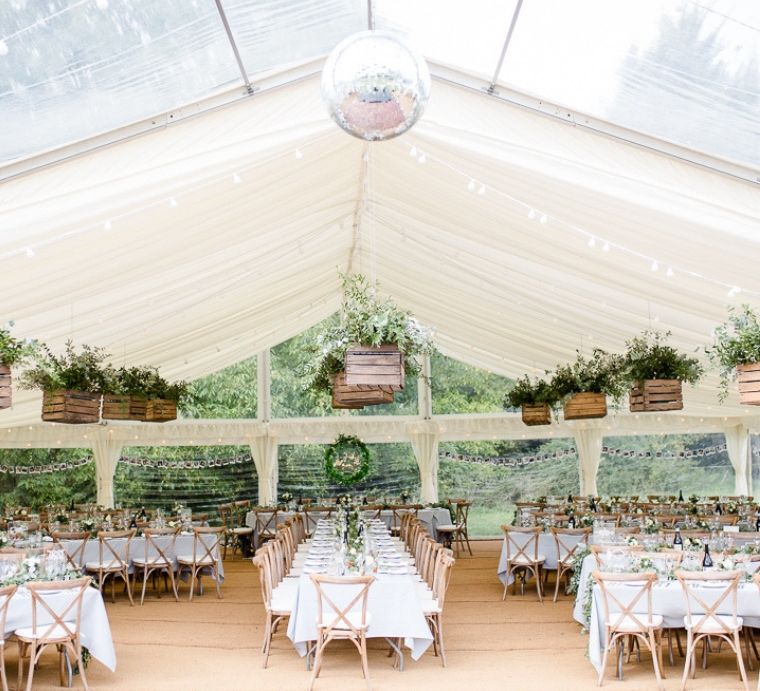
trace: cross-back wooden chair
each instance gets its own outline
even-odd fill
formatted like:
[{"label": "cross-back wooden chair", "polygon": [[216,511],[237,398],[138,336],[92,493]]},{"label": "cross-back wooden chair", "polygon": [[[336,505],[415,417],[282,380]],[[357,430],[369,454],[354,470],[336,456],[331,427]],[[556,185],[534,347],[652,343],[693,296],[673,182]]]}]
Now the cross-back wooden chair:
[{"label": "cross-back wooden chair", "polygon": [[602,685],[610,651],[621,645],[620,656],[626,639],[635,637],[649,649],[652,655],[653,665],[658,688],[663,690],[662,679],[662,653],[661,646],[662,616],[652,612],[652,586],[658,580],[655,573],[607,573],[596,571],[592,575],[599,587],[604,621],[604,651],[597,685]]},{"label": "cross-back wooden chair", "polygon": [[579,550],[587,546],[591,528],[570,529],[564,528],[551,528],[557,551],[557,565],[555,591],[553,600],[556,604],[558,597],[560,584],[563,576],[567,576],[581,566],[577,561],[577,554]]},{"label": "cross-back wooden chair", "polygon": [[[168,578],[176,601],[178,601],[178,595],[175,577],[175,561],[176,555],[175,546],[179,528],[147,528],[143,531],[144,543],[143,555],[133,556],[132,561],[134,569],[134,583],[136,587],[138,571],[142,578],[142,587],[140,604],[143,604],[149,577],[153,574],[155,583],[155,575],[163,574],[165,579]],[[155,591],[160,599],[160,586]]]},{"label": "cross-back wooden chair", "polygon": [[85,558],[85,550],[90,537],[90,533],[86,531],[76,532],[65,532],[61,531],[52,533],[53,542],[62,544],[67,560],[71,567],[77,570],[81,570],[84,566]]},{"label": "cross-back wooden chair", "polygon": [[606,563],[609,555],[614,552],[619,553],[631,554],[635,552],[643,552],[644,548],[643,545],[602,545],[590,544],[589,549],[595,558],[596,564],[598,569],[604,571],[605,569],[609,570]]},{"label": "cross-back wooden chair", "polygon": [[304,516],[307,534],[310,537],[320,519],[329,517],[335,509],[335,506],[314,505],[310,504],[304,506]]},{"label": "cross-back wooden chair", "polygon": [[433,572],[432,601],[422,600],[424,614],[431,628],[434,638],[434,654],[440,655],[442,666],[446,667],[446,662],[443,631],[443,623],[442,618],[446,594],[449,586],[452,570],[455,560],[451,551],[442,547],[436,552]]},{"label": "cross-back wooden chair", "polygon": [[82,648],[80,635],[81,611],[84,594],[91,583],[90,576],[67,581],[39,582],[29,582],[26,586],[31,596],[32,618],[32,626],[17,629],[13,632],[19,643],[18,688],[22,687],[23,673],[23,658],[29,653],[29,666],[26,690],[31,691],[35,667],[47,646],[56,645],[60,652],[60,662],[59,669],[61,686],[64,686],[64,662],[63,655],[68,654],[77,662],[83,687],[89,689],[82,657]]},{"label": "cross-back wooden chair", "polygon": [[277,532],[279,509],[273,507],[262,509],[258,508],[254,510],[256,517],[256,530],[259,542],[272,539],[276,536]]},{"label": "cross-back wooden chair", "polygon": [[535,576],[538,598],[542,603],[541,570],[545,561],[545,556],[538,553],[539,537],[542,531],[541,527],[533,527],[525,528],[502,525],[502,530],[505,536],[507,568],[506,566],[505,586],[502,599],[505,600],[510,577],[514,577],[514,583],[513,594],[516,590],[518,575],[522,580],[523,589],[525,582],[525,576],[529,574]]},{"label": "cross-back wooden chair", "polygon": [[296,545],[291,526],[288,522],[277,526],[278,533],[277,538],[282,544],[285,567],[285,573],[288,573],[291,569],[296,550]]},{"label": "cross-back wooden chair", "polygon": [[189,571],[191,576],[189,597],[192,601],[196,582],[198,586],[199,594],[203,593],[201,578],[204,570],[210,570],[215,583],[218,598],[222,599],[219,568],[220,546],[225,533],[225,527],[194,527],[193,532],[193,554],[177,554],[177,577],[185,570]]},{"label": "cross-back wooden chair", "polygon": [[368,504],[361,507],[361,509],[365,515],[371,520],[381,520],[384,508],[382,504]]},{"label": "cross-back wooden chair", "polygon": [[406,544],[406,537],[410,526],[412,521],[416,518],[416,514],[411,512],[405,512],[400,515],[399,522],[399,528],[398,535],[401,540]]},{"label": "cross-back wooden chair", "polygon": [[402,530],[402,526],[405,515],[409,515],[416,516],[417,512],[415,505],[411,504],[402,504],[392,506],[391,509],[392,510],[390,531],[392,535],[400,536]]},{"label": "cross-back wooden chair", "polygon": [[[317,636],[313,669],[309,687],[311,691],[321,670],[325,646],[332,640],[350,640],[357,648],[360,654],[363,674],[369,690],[370,684],[366,640],[366,633],[370,623],[370,615],[367,609],[369,590],[375,578],[371,576],[334,577],[311,574],[311,579],[317,593]],[[342,604],[347,601],[347,605]]]},{"label": "cross-back wooden chair", "polygon": [[136,531],[132,529],[121,531],[102,531],[97,533],[99,544],[98,561],[89,561],[85,563],[85,571],[95,575],[99,589],[102,593],[105,582],[110,576],[111,582],[111,592],[112,602],[115,602],[115,578],[120,578],[124,583],[131,605],[134,605],[129,573],[130,559],[130,547]]},{"label": "cross-back wooden chair", "polygon": [[292,521],[294,529],[294,536],[296,540],[296,545],[300,544],[305,541],[306,537],[306,533],[304,519],[302,513],[297,513],[292,516]]},{"label": "cross-back wooden chair", "polygon": [[3,691],[8,691],[8,686],[5,667],[5,658],[4,653],[5,645],[5,627],[8,609],[10,602],[16,591],[17,587],[16,584],[0,588],[0,684]]},{"label": "cross-back wooden chair", "polygon": [[[750,691],[742,656],[739,636],[743,623],[741,618],[737,616],[737,604],[738,586],[742,576],[741,571],[712,571],[694,572],[678,570],[676,576],[684,591],[687,612],[684,622],[687,633],[687,646],[681,690],[685,689],[690,670],[693,678],[696,674],[696,664],[695,657],[696,647],[700,640],[718,638],[726,641],[736,655],[739,671],[745,690]],[[708,652],[705,645],[703,656]]]}]

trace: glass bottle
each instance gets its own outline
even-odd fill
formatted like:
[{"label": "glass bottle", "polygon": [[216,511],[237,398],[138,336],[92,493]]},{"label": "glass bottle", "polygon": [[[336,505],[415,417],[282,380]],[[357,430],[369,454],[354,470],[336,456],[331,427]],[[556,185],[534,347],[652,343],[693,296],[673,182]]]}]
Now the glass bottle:
[{"label": "glass bottle", "polygon": [[703,568],[707,569],[713,567],[713,561],[710,554],[709,549],[709,544],[705,543],[704,547],[705,549],[703,558],[702,563]]}]

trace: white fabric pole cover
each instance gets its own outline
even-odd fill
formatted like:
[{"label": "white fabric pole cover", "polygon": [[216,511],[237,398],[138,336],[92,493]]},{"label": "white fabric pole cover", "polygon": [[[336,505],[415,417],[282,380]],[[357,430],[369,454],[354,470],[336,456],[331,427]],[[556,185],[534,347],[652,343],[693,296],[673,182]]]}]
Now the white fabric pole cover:
[{"label": "white fabric pole cover", "polygon": [[597,474],[601,459],[601,454],[603,435],[601,429],[576,429],[574,435],[579,463],[580,491],[581,495],[597,495]]},{"label": "white fabric pole cover", "polygon": [[122,442],[99,436],[94,439],[92,444],[96,469],[97,504],[107,508],[114,508],[114,496],[113,481],[117,463],[122,451],[123,446]]},{"label": "white fabric pole cover", "polygon": [[438,479],[439,457],[439,440],[437,431],[427,430],[425,431],[410,431],[410,437],[413,450],[420,471],[421,489],[421,500],[425,503],[438,501]]},{"label": "white fabric pole cover", "polygon": [[274,504],[277,499],[278,467],[278,439],[269,434],[265,434],[255,438],[250,445],[251,451],[258,476],[258,505],[268,506]]},{"label": "white fabric pole cover", "polygon": [[749,436],[746,426],[740,424],[732,427],[727,427],[724,432],[729,459],[734,469],[735,475],[735,495],[749,495],[748,478]]}]

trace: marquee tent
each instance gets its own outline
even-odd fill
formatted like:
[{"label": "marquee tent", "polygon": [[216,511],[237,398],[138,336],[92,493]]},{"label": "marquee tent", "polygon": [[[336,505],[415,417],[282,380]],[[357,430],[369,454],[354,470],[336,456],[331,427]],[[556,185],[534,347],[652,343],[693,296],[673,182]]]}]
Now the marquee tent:
[{"label": "marquee tent", "polygon": [[602,420],[526,428],[515,414],[433,416],[424,390],[418,416],[395,417],[350,415],[316,419],[271,420],[267,350],[336,312],[341,297],[338,271],[363,273],[435,331],[440,349],[446,355],[509,377],[542,372],[596,346],[615,351],[644,329],[671,330],[675,346],[691,352],[711,342],[713,328],[725,319],[727,304],[757,303],[760,292],[757,269],[760,216],[760,175],[753,162],[722,159],[557,106],[477,73],[430,60],[434,88],[423,119],[400,139],[369,144],[349,137],[330,121],[320,100],[320,57],[275,70],[184,106],[104,134],[0,166],[0,289],[3,317],[15,320],[14,333],[41,338],[56,349],[68,339],[107,347],[119,363],[158,364],[169,378],[196,379],[259,353],[258,420],[183,420],[167,424],[50,425],[39,422],[40,395],[14,389],[14,408],[0,412],[0,447],[94,447],[100,502],[111,502],[113,471],[123,445],[250,444],[259,475],[261,502],[276,495],[278,443],[330,442],[340,430],[358,433],[367,441],[410,440],[420,466],[425,499],[435,499],[439,440],[575,436],[583,491],[594,492],[603,436],[664,432],[724,431],[739,493],[751,492],[748,433],[760,427],[757,409],[739,405],[734,393],[719,405],[715,373],[694,389],[686,388],[684,411],[656,414],[616,413]]}]

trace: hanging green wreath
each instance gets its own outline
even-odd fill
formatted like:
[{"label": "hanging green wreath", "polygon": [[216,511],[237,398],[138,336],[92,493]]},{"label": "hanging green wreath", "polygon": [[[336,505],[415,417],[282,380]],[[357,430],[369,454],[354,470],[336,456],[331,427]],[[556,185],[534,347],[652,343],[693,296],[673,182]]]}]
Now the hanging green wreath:
[{"label": "hanging green wreath", "polygon": [[325,450],[325,468],[328,479],[340,485],[346,486],[358,483],[365,479],[369,474],[371,469],[371,460],[369,448],[357,436],[339,435],[336,441]]}]

